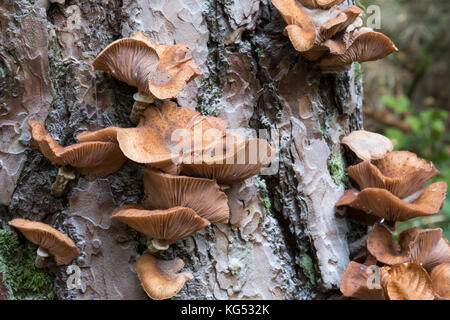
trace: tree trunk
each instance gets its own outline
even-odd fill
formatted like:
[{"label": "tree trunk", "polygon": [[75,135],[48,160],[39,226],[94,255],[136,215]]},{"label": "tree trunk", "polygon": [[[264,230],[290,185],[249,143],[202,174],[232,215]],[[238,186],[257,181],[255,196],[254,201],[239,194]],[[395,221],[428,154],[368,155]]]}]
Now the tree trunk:
[{"label": "tree trunk", "polygon": [[63,145],[72,144],[77,133],[113,125],[128,127],[134,89],[102,72],[94,72],[91,63],[98,53],[111,42],[141,30],[157,43],[184,43],[190,46],[194,58],[203,75],[190,83],[178,99],[179,104],[226,119],[232,128],[271,129],[272,144],[279,147],[279,169],[276,174],[256,177],[234,186],[227,192],[232,216],[230,223],[211,226],[173,245],[162,257],[167,258],[180,257],[194,276],[176,297],[187,299],[309,299],[326,297],[338,287],[341,275],[349,261],[349,238],[356,238],[361,230],[349,226],[344,216],[336,213],[334,205],[343,193],[346,181],[345,168],[349,160],[338,142],[342,136],[361,127],[361,86],[358,73],[353,70],[337,75],[323,75],[316,64],[306,62],[282,34],[284,22],[268,0],[125,0],[121,1],[71,0],[62,5],[52,3],[45,9],[46,1],[6,0],[0,4],[0,185],[1,219],[5,229],[10,218],[21,217],[48,223],[70,236],[81,250],[81,256],[72,263],[81,269],[81,289],[68,287],[72,271],[65,266],[56,270],[54,290],[58,299],[142,299],[147,298],[132,267],[142,249],[141,237],[125,225],[109,218],[114,209],[125,204],[139,203],[143,196],[141,166],[128,161],[122,169],[106,178],[89,181],[82,177],[70,182],[62,196],[56,198],[50,192],[59,170],[31,146],[26,121],[34,120],[44,123],[50,135]]}]

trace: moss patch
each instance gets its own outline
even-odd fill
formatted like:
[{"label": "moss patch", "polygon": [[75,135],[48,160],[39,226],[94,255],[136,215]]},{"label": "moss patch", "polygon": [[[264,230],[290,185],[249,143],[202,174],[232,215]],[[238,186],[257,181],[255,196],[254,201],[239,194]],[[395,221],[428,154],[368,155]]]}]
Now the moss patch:
[{"label": "moss patch", "polygon": [[270,212],[271,207],[271,203],[270,199],[268,195],[268,191],[267,186],[264,180],[257,176],[256,179],[257,185],[260,192],[263,197],[264,208],[265,208],[266,213]]},{"label": "moss patch", "polygon": [[297,260],[298,265],[302,268],[303,272],[304,275],[308,278],[310,287],[311,286],[315,286],[316,284],[316,279],[315,275],[316,269],[315,271],[315,266],[311,257],[307,254],[301,254]]},{"label": "moss patch", "polygon": [[331,177],[333,181],[336,185],[346,184],[348,181],[348,174],[344,162],[340,153],[336,154],[334,154],[329,158],[328,163],[328,167]]},{"label": "moss patch", "polygon": [[354,62],[354,75],[355,73],[354,81],[356,86],[359,82],[361,78],[362,71],[361,70],[361,64],[357,62]]},{"label": "moss patch", "polygon": [[11,299],[24,300],[35,300],[52,299],[55,297],[54,292],[54,278],[44,269],[36,268],[34,264],[36,256],[37,246],[28,243],[24,246],[21,245],[15,232],[2,229],[0,232],[0,271],[4,282],[8,288]]}]

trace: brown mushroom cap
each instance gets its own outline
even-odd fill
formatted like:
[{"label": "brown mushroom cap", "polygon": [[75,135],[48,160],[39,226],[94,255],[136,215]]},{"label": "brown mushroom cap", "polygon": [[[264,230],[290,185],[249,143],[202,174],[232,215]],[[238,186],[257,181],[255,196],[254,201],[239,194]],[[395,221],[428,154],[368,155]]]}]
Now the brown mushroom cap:
[{"label": "brown mushroom cap", "polygon": [[112,219],[118,220],[128,225],[134,229],[144,234],[151,239],[167,240],[168,244],[174,243],[179,239],[187,237],[204,228],[210,224],[208,220],[202,218],[191,209],[183,207],[176,207],[165,210],[154,210],[152,211],[146,210],[142,207],[128,206],[117,210],[112,217]]},{"label": "brown mushroom cap", "polygon": [[[162,106],[161,111],[156,107],[152,106],[148,107],[142,115],[141,122],[137,128],[120,129],[117,134],[117,139],[121,149],[126,157],[136,162],[150,165],[150,166],[163,169],[171,166],[179,161],[180,153],[189,155],[195,152],[199,152],[210,145],[216,142],[214,139],[206,137],[204,133],[210,130],[214,130],[221,139],[223,135],[228,122],[221,119],[209,116],[201,116],[198,112],[182,107],[177,107],[176,103],[165,101]],[[181,133],[177,137],[176,133]]]},{"label": "brown mushroom cap", "polygon": [[427,259],[433,249],[442,237],[442,229],[430,229],[422,230],[418,228],[413,228],[405,230],[399,236],[399,247],[395,243],[392,234],[387,228],[379,224],[374,227],[367,240],[367,248],[372,255],[380,262],[390,265],[399,264],[409,262],[414,262],[418,264],[423,264]]},{"label": "brown mushroom cap", "polygon": [[374,288],[370,289],[368,286],[369,278],[372,274],[368,269],[368,266],[352,261],[347,267],[342,276],[340,284],[340,289],[344,296],[358,299],[363,300],[384,300],[384,293],[382,288]]},{"label": "brown mushroom cap", "polygon": [[341,143],[349,147],[360,159],[369,161],[381,159],[385,157],[387,153],[393,151],[393,144],[389,139],[382,135],[375,133],[363,130],[358,130],[352,132],[348,135],[341,139]]},{"label": "brown mushroom cap", "polygon": [[437,266],[432,270],[430,275],[432,282],[436,298],[442,300],[450,300],[450,263],[444,263],[446,264],[441,264]]},{"label": "brown mushroom cap", "polygon": [[192,274],[187,272],[179,273],[179,272],[184,266],[184,262],[178,258],[169,261],[159,260],[147,253],[141,256],[137,261],[135,265],[135,269],[141,282],[142,286],[149,297],[155,300],[169,299],[179,292],[186,282],[193,278]]},{"label": "brown mushroom cap", "polygon": [[423,264],[424,268],[428,270],[432,269],[436,266],[440,264],[446,263],[450,263],[450,246],[447,239],[443,238],[441,238],[434,248],[432,250]]},{"label": "brown mushroom cap", "polygon": [[360,189],[371,188],[380,188],[389,190],[393,194],[401,198],[408,196],[419,190],[430,179],[439,174],[439,172],[432,163],[428,163],[424,160],[419,158],[413,153],[404,151],[389,152],[383,159],[373,161],[372,163],[365,161],[348,168],[349,176],[356,181]]},{"label": "brown mushroom cap", "polygon": [[29,129],[33,139],[37,143],[42,154],[54,164],[63,166],[68,165],[78,168],[81,173],[97,176],[106,176],[118,170],[123,165],[126,160],[117,143],[100,141],[92,141],[84,142],[65,147],[61,147],[52,137],[48,135],[44,127],[39,123],[35,121],[29,121]]},{"label": "brown mushroom cap", "polygon": [[[265,167],[270,165],[271,161],[275,156],[275,152],[271,147],[267,140],[261,139],[254,139],[239,143],[230,153],[225,146],[222,153],[223,154],[209,157],[204,154],[198,162],[195,158],[190,160],[187,164],[185,160],[181,165],[181,173],[189,176],[202,177],[216,180],[220,184],[230,184],[242,181],[259,173]],[[222,147],[222,142],[217,146]]]},{"label": "brown mushroom cap", "polygon": [[389,221],[404,221],[421,216],[429,216],[437,213],[442,209],[446,196],[447,186],[445,182],[436,182],[425,188],[417,199],[412,202],[406,202],[395,196],[385,189],[371,188],[367,188],[359,192],[356,190],[347,190],[342,198],[337,202],[336,206],[348,206],[385,219]]},{"label": "brown mushroom cap", "polygon": [[428,274],[420,265],[413,263],[406,263],[402,264],[399,264],[383,268],[388,275],[387,278],[383,281],[386,294],[390,300],[434,300],[434,295],[432,282]]},{"label": "brown mushroom cap", "polygon": [[328,9],[336,5],[342,4],[341,3],[345,0],[297,0],[306,7],[309,8],[313,9],[317,8],[324,9]]},{"label": "brown mushroom cap", "polygon": [[71,239],[59,231],[50,226],[40,222],[29,221],[29,220],[17,218],[10,221],[8,224],[16,228],[31,242],[43,248],[47,249],[50,254],[54,256],[57,265],[63,265],[68,264],[80,254],[78,249]]},{"label": "brown mushroom cap", "polygon": [[109,73],[118,79],[130,85],[138,88],[140,92],[150,96],[154,96],[160,99],[167,99],[176,98],[190,80],[200,75],[195,65],[193,58],[186,56],[189,50],[187,46],[182,44],[172,46],[166,45],[157,45],[147,38],[139,31],[133,38],[126,38],[115,41],[106,47],[98,56],[93,63],[94,68]]},{"label": "brown mushroom cap", "polygon": [[375,32],[367,28],[361,28],[359,31],[351,46],[342,54],[336,54],[330,53],[326,55],[321,59],[320,64],[325,67],[333,67],[347,65],[351,64],[353,62],[363,62],[379,60],[398,50],[391,40],[388,37],[381,33]]},{"label": "brown mushroom cap", "polygon": [[213,180],[202,178],[198,178],[183,176],[177,176],[166,174],[151,168],[144,168],[144,187],[146,196],[143,202],[144,207],[151,209],[159,209],[157,210],[172,208],[178,206],[186,207],[192,209],[201,217],[210,221],[210,223],[227,223],[229,218],[229,209],[227,201],[227,197],[220,189],[219,185]]}]

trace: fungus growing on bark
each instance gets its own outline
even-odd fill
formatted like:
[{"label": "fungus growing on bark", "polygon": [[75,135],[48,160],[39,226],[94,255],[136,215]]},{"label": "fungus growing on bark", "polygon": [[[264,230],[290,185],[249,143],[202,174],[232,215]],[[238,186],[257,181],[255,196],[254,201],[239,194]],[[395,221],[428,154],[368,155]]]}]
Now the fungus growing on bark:
[{"label": "fungus growing on bark", "polygon": [[447,186],[445,182],[436,182],[425,188],[415,200],[411,202],[404,201],[391,193],[388,190],[376,188],[367,188],[360,191],[355,189],[347,190],[344,195],[336,204],[337,207],[342,206],[348,206],[363,211],[368,214],[374,215],[389,221],[404,221],[421,216],[429,216],[437,213],[442,209],[446,196]]},{"label": "fungus growing on bark", "polygon": [[220,142],[219,147],[223,146],[219,154],[215,154],[214,151],[209,154],[202,153],[199,158],[193,157],[187,162],[186,157],[181,165],[181,173],[189,176],[202,177],[216,180],[220,184],[230,184],[242,181],[259,173],[262,169],[270,164],[275,155],[274,151],[271,147],[267,140],[261,139],[254,139],[240,142],[237,145]]},{"label": "fungus growing on bark", "polygon": [[178,176],[167,174],[151,168],[144,168],[144,181],[145,197],[142,204],[145,208],[161,210],[167,209],[179,206],[189,208],[195,211],[196,214],[212,223],[227,223],[229,218],[229,209],[227,201],[227,197],[221,190],[216,181],[204,178],[197,178],[185,176]]},{"label": "fungus growing on bark", "polygon": [[183,207],[176,207],[165,210],[147,210],[143,207],[139,206],[127,206],[117,210],[111,218],[127,224],[134,229],[146,235],[150,241],[148,243],[152,245],[151,251],[160,250],[163,248],[167,249],[169,245],[175,242],[179,239],[187,237],[204,228],[210,224],[208,220],[202,218],[191,209]]},{"label": "fungus growing on bark", "polygon": [[432,282],[436,298],[440,300],[450,300],[450,263],[445,263],[437,266],[432,270],[430,275]]},{"label": "fungus growing on bark", "polygon": [[367,240],[367,248],[372,255],[380,262],[390,265],[399,264],[409,262],[413,262],[423,266],[424,268],[428,269],[428,258],[433,250],[441,240],[442,236],[442,229],[427,229],[423,230],[418,228],[410,228],[400,233],[397,246],[390,231],[382,225],[376,225],[370,234]]},{"label": "fungus growing on bark", "polygon": [[[195,152],[200,152],[216,142],[216,137],[222,138],[227,124],[227,122],[218,118],[209,116],[202,116],[197,112],[183,107],[179,107],[173,102],[165,101],[162,106],[161,110],[154,106],[148,107],[142,115],[138,128],[122,129],[118,130],[117,137],[120,147],[124,154],[130,159],[139,163],[143,163],[170,173],[179,174],[178,164],[183,156],[189,156]],[[204,133],[210,130],[217,134],[210,138]]]},{"label": "fungus growing on bark", "polygon": [[432,163],[428,163],[424,160],[419,158],[413,153],[406,151],[394,151],[387,154],[384,158],[370,162],[364,161],[348,168],[349,175],[358,185],[361,190],[368,188],[380,188],[388,190],[397,197],[403,198],[412,194],[420,189],[429,180],[439,174],[439,172]]},{"label": "fungus growing on bark", "polygon": [[358,158],[368,161],[381,159],[385,157],[387,154],[393,150],[393,144],[389,139],[382,135],[375,133],[363,130],[356,130],[341,139],[341,144],[345,145],[356,154]]},{"label": "fungus growing on bark", "polygon": [[383,267],[381,272],[382,274],[382,281],[386,296],[391,300],[434,300],[434,293],[431,279],[427,272],[419,265],[415,263],[402,263],[404,264],[399,264],[388,267]]},{"label": "fungus growing on bark", "polygon": [[342,293],[345,297],[350,297],[362,300],[385,300],[384,292],[381,286],[374,288],[369,288],[370,278],[373,274],[368,267],[369,266],[352,261],[347,267],[342,276],[340,285],[340,289]]},{"label": "fungus growing on bark", "polygon": [[92,140],[65,147],[61,147],[52,137],[48,135],[45,129],[40,123],[33,121],[28,122],[32,138],[37,143],[42,154],[54,164],[62,166],[69,165],[78,169],[79,173],[95,176],[106,176],[118,170],[124,163],[126,159],[119,147],[118,143],[107,141]]},{"label": "fungus growing on bark", "polygon": [[135,269],[141,282],[142,286],[149,297],[155,300],[169,299],[179,292],[186,282],[193,278],[192,274],[188,272],[178,273],[184,267],[184,263],[181,259],[177,258],[173,260],[165,261],[156,259],[155,257],[149,254],[143,254],[137,261],[135,265]]},{"label": "fungus growing on bark", "polygon": [[188,56],[189,49],[185,44],[171,45],[159,45],[153,42],[142,34],[142,32],[138,32],[131,38],[126,38],[115,41],[106,47],[98,56],[93,63],[94,68],[108,73],[129,85],[137,87],[140,93],[150,98],[155,97],[162,100],[176,98],[190,80],[200,75],[198,70],[192,57]]},{"label": "fungus growing on bark", "polygon": [[36,263],[36,267],[41,268],[44,266],[44,261],[49,255],[53,255],[58,266],[60,265],[69,264],[74,259],[79,256],[79,250],[71,239],[59,231],[50,226],[40,222],[36,222],[18,218],[10,221],[9,225],[16,228],[31,242],[39,246],[37,253]]}]

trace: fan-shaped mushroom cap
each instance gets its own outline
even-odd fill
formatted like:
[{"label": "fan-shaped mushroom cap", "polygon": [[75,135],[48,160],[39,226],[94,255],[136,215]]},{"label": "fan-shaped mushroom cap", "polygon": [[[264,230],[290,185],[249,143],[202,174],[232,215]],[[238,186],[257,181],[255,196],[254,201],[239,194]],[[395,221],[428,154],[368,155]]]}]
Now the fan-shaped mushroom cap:
[{"label": "fan-shaped mushroom cap", "polygon": [[195,65],[193,58],[186,56],[189,50],[186,45],[180,44],[172,46],[166,45],[157,45],[147,38],[139,31],[133,38],[126,38],[115,41],[106,47],[98,56],[93,63],[94,68],[109,73],[118,79],[130,85],[138,88],[140,92],[150,96],[154,96],[160,99],[167,99],[176,98],[190,80],[200,75]]},{"label": "fan-shaped mushroom cap", "polygon": [[349,147],[360,159],[369,161],[381,159],[385,157],[387,153],[393,151],[393,144],[389,139],[382,135],[375,133],[363,130],[358,130],[352,132],[348,135],[342,138],[341,143]]},{"label": "fan-shaped mushroom cap", "polygon": [[71,239],[59,231],[50,226],[40,222],[29,221],[29,220],[17,218],[10,221],[8,224],[16,228],[31,242],[43,248],[47,249],[50,254],[54,256],[57,265],[62,265],[70,263],[74,259],[79,256],[79,250]]},{"label": "fan-shaped mushroom cap", "polygon": [[[187,164],[185,160],[181,165],[181,173],[189,176],[202,177],[216,180],[220,184],[229,184],[239,182],[244,180],[259,173],[262,169],[270,164],[275,155],[275,151],[271,147],[267,140],[261,139],[254,139],[239,143],[230,153],[224,146],[222,154],[209,156],[202,154],[200,160],[192,159]],[[218,146],[222,146],[222,141]]]},{"label": "fan-shaped mushroom cap", "polygon": [[[304,4],[300,3],[295,0],[272,0],[272,2],[288,25],[284,31],[289,37],[294,47],[297,51],[304,52],[313,51],[320,47],[321,43],[329,39],[339,32],[344,30],[357,19],[362,12],[361,9],[355,6],[349,6],[343,9],[336,6],[327,11],[307,8],[307,6],[319,5],[319,1],[307,1],[310,3]],[[326,7],[332,2],[329,1],[320,1],[320,4]],[[309,59],[312,55],[304,55]]]},{"label": "fan-shaped mushroom cap", "polygon": [[376,287],[370,288],[368,286],[372,272],[368,268],[368,266],[352,261],[347,267],[342,276],[340,285],[340,289],[344,296],[358,299],[363,300],[384,300],[384,294],[383,290],[380,285],[377,289]]},{"label": "fan-shaped mushroom cap", "polygon": [[386,189],[398,197],[403,198],[419,190],[430,179],[439,174],[439,172],[432,163],[428,163],[424,160],[419,158],[413,153],[405,151],[395,151],[389,153],[382,159],[371,162],[367,161],[362,162],[354,166],[350,166],[348,169],[349,176],[356,181],[360,189],[371,188],[379,188]]},{"label": "fan-shaped mushroom cap", "polygon": [[429,216],[435,214],[442,209],[446,196],[447,186],[445,182],[436,182],[425,188],[417,199],[412,202],[406,202],[395,196],[385,189],[371,188],[367,188],[359,192],[354,189],[346,191],[341,199],[337,202],[336,206],[348,206],[385,219],[389,221],[403,221],[422,216]]},{"label": "fan-shaped mushroom cap", "polygon": [[86,174],[98,176],[106,176],[118,170],[123,165],[126,160],[117,143],[100,141],[92,141],[84,142],[65,147],[61,147],[52,137],[48,135],[44,127],[39,123],[35,121],[29,121],[29,127],[33,140],[37,143],[42,154],[53,163],[61,166],[70,165],[78,169],[82,174]]},{"label": "fan-shaped mushroom cap", "polygon": [[118,220],[128,225],[134,229],[144,234],[151,239],[167,240],[168,244],[173,243],[179,239],[187,237],[201,229],[205,228],[210,224],[208,220],[202,218],[191,209],[183,207],[176,207],[165,210],[154,210],[150,211],[138,206],[126,206],[116,211],[112,217],[112,219]]},{"label": "fan-shaped mushroom cap", "polygon": [[420,265],[413,263],[405,263],[381,268],[389,275],[383,281],[386,294],[390,300],[434,300],[434,294],[431,280],[428,274]]},{"label": "fan-shaped mushroom cap", "polygon": [[166,261],[157,259],[153,256],[147,253],[141,256],[137,261],[135,265],[135,269],[141,282],[142,286],[149,297],[155,300],[169,299],[179,292],[186,282],[193,278],[192,274],[187,272],[179,273],[179,272],[184,266],[184,262],[178,258]]},{"label": "fan-shaped mushroom cap", "polygon": [[166,209],[178,206],[186,207],[192,209],[201,217],[210,221],[210,223],[227,223],[229,218],[229,209],[226,196],[220,189],[219,185],[213,180],[202,178],[196,178],[184,176],[177,176],[166,174],[151,168],[144,168],[144,186],[146,195],[143,203],[144,207],[152,209]]},{"label": "fan-shaped mushroom cap", "polygon": [[367,28],[361,28],[358,32],[350,47],[342,54],[338,54],[330,53],[326,55],[321,59],[320,64],[325,67],[332,67],[348,65],[355,61],[360,62],[374,61],[381,59],[398,50],[391,40],[388,37],[381,33],[375,32],[371,29]]},{"label": "fan-shaped mushroom cap", "polygon": [[118,131],[117,138],[121,149],[126,157],[136,162],[147,164],[153,167],[164,169],[180,161],[180,153],[183,155],[190,155],[194,152],[200,152],[212,144],[216,143],[215,139],[209,137],[204,133],[210,130],[215,132],[220,139],[223,135],[228,122],[218,118],[209,116],[202,116],[197,112],[183,107],[179,107],[173,102],[165,101],[162,106],[161,112],[156,106],[151,106],[145,110],[142,116],[140,124],[137,128],[121,129]]},{"label": "fan-shaped mushroom cap", "polygon": [[432,282],[436,298],[444,300],[450,300],[450,263],[444,263],[446,264],[441,264],[437,266],[432,270],[430,275]]},{"label": "fan-shaped mushroom cap", "polygon": [[367,248],[372,255],[379,261],[388,265],[399,264],[409,262],[414,262],[418,264],[423,264],[442,237],[442,229],[430,229],[422,230],[418,228],[413,228],[403,231],[399,236],[399,246],[396,245],[390,231],[382,225],[376,225],[370,234],[367,240]]},{"label": "fan-shaped mushroom cap", "polygon": [[297,0],[306,7],[314,9],[314,8],[327,9],[328,9],[336,5],[342,4],[341,3],[345,0]]}]

